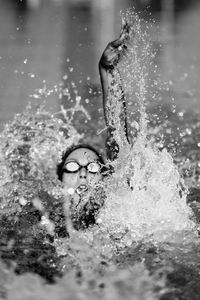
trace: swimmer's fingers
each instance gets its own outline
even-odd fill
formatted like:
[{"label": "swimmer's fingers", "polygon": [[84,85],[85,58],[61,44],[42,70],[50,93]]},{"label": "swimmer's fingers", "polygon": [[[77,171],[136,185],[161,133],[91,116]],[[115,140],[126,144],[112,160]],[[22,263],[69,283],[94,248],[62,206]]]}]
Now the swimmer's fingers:
[{"label": "swimmer's fingers", "polygon": [[120,37],[114,41],[113,41],[109,43],[104,51],[102,56],[100,60],[100,65],[104,67],[104,68],[111,69],[115,67],[122,58],[128,54],[128,50],[130,41],[130,25],[125,21],[123,21]]},{"label": "swimmer's fingers", "polygon": [[130,40],[131,28],[131,26],[126,20],[122,19],[122,24],[121,31],[119,39],[121,43],[125,43]]},{"label": "swimmer's fingers", "polygon": [[116,41],[109,43],[105,50],[104,51],[102,56],[100,60],[100,64],[105,67],[110,68],[111,68],[115,67],[122,58],[128,54],[128,45],[124,44],[119,44],[118,47],[116,47],[115,42]]},{"label": "swimmer's fingers", "polygon": [[119,52],[116,47],[113,46],[113,42],[109,43],[104,51],[100,60],[100,65],[101,65],[105,68],[112,68],[116,65],[119,60]]},{"label": "swimmer's fingers", "polygon": [[113,46],[116,47],[122,46],[126,46],[127,43],[130,39],[131,27],[126,20],[122,19],[122,25],[120,34],[119,38],[112,42]]},{"label": "swimmer's fingers", "polygon": [[122,46],[122,49],[121,52],[122,50],[121,57],[128,57],[128,53],[129,55],[131,51],[131,41],[130,40],[126,42],[127,43]]}]

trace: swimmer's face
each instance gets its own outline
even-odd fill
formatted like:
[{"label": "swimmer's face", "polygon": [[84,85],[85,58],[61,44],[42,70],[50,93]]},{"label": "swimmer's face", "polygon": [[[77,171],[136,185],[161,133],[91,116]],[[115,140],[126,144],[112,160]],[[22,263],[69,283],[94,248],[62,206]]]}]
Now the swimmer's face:
[{"label": "swimmer's face", "polygon": [[99,159],[96,153],[89,149],[85,148],[80,148],[71,152],[66,159],[63,169],[63,173],[62,180],[65,189],[69,191],[76,191],[81,192],[87,190],[88,186],[92,183],[93,184],[99,181],[103,177],[100,173],[100,167]]}]

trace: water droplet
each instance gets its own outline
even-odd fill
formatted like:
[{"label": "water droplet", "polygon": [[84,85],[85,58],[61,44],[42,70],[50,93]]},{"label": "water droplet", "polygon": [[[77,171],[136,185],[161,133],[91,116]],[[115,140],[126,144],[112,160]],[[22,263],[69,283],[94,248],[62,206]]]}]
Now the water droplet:
[{"label": "water droplet", "polygon": [[32,94],[34,95],[30,95],[30,97],[37,99],[40,99],[40,95],[36,94]]},{"label": "water droplet", "polygon": [[67,80],[68,79],[68,75],[66,73],[62,78],[64,79],[62,80]]},{"label": "water droplet", "polygon": [[25,206],[27,204],[27,200],[25,198],[21,197],[19,200],[19,203],[23,206]]},{"label": "water droplet", "polygon": [[191,135],[192,131],[191,128],[186,128],[186,130],[185,130],[188,135]]},{"label": "water droplet", "polygon": [[76,191],[72,188],[69,188],[67,191],[68,194],[73,195],[75,192]]},{"label": "water droplet", "polygon": [[31,78],[35,78],[35,74],[31,73],[28,73],[28,76]]},{"label": "water droplet", "polygon": [[181,111],[177,113],[178,117],[183,118],[184,114],[184,113],[185,112]]}]

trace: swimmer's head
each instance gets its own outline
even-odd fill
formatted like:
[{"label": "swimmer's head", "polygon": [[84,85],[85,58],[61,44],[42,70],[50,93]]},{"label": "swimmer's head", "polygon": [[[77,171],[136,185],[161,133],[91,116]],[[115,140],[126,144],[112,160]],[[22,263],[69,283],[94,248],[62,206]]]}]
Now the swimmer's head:
[{"label": "swimmer's head", "polygon": [[92,147],[88,145],[82,144],[80,145],[74,146],[67,150],[63,156],[62,160],[57,169],[58,178],[63,182],[64,188],[68,190],[69,193],[73,194],[74,191],[81,193],[86,191],[91,183],[93,184],[97,182],[102,179],[103,175],[102,173],[105,171],[105,164],[103,159],[101,155]]}]

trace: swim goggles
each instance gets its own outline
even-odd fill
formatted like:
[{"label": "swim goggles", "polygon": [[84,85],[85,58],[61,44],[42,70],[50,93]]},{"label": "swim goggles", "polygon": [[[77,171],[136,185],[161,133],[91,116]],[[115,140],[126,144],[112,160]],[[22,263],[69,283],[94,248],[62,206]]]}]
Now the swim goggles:
[{"label": "swim goggles", "polygon": [[78,163],[79,162],[73,161],[69,161],[64,165],[63,172],[70,173],[76,173],[82,169],[83,168],[84,168],[90,173],[95,174],[99,172],[100,172],[101,167],[100,163],[96,161],[90,162],[87,165],[83,166]]}]

